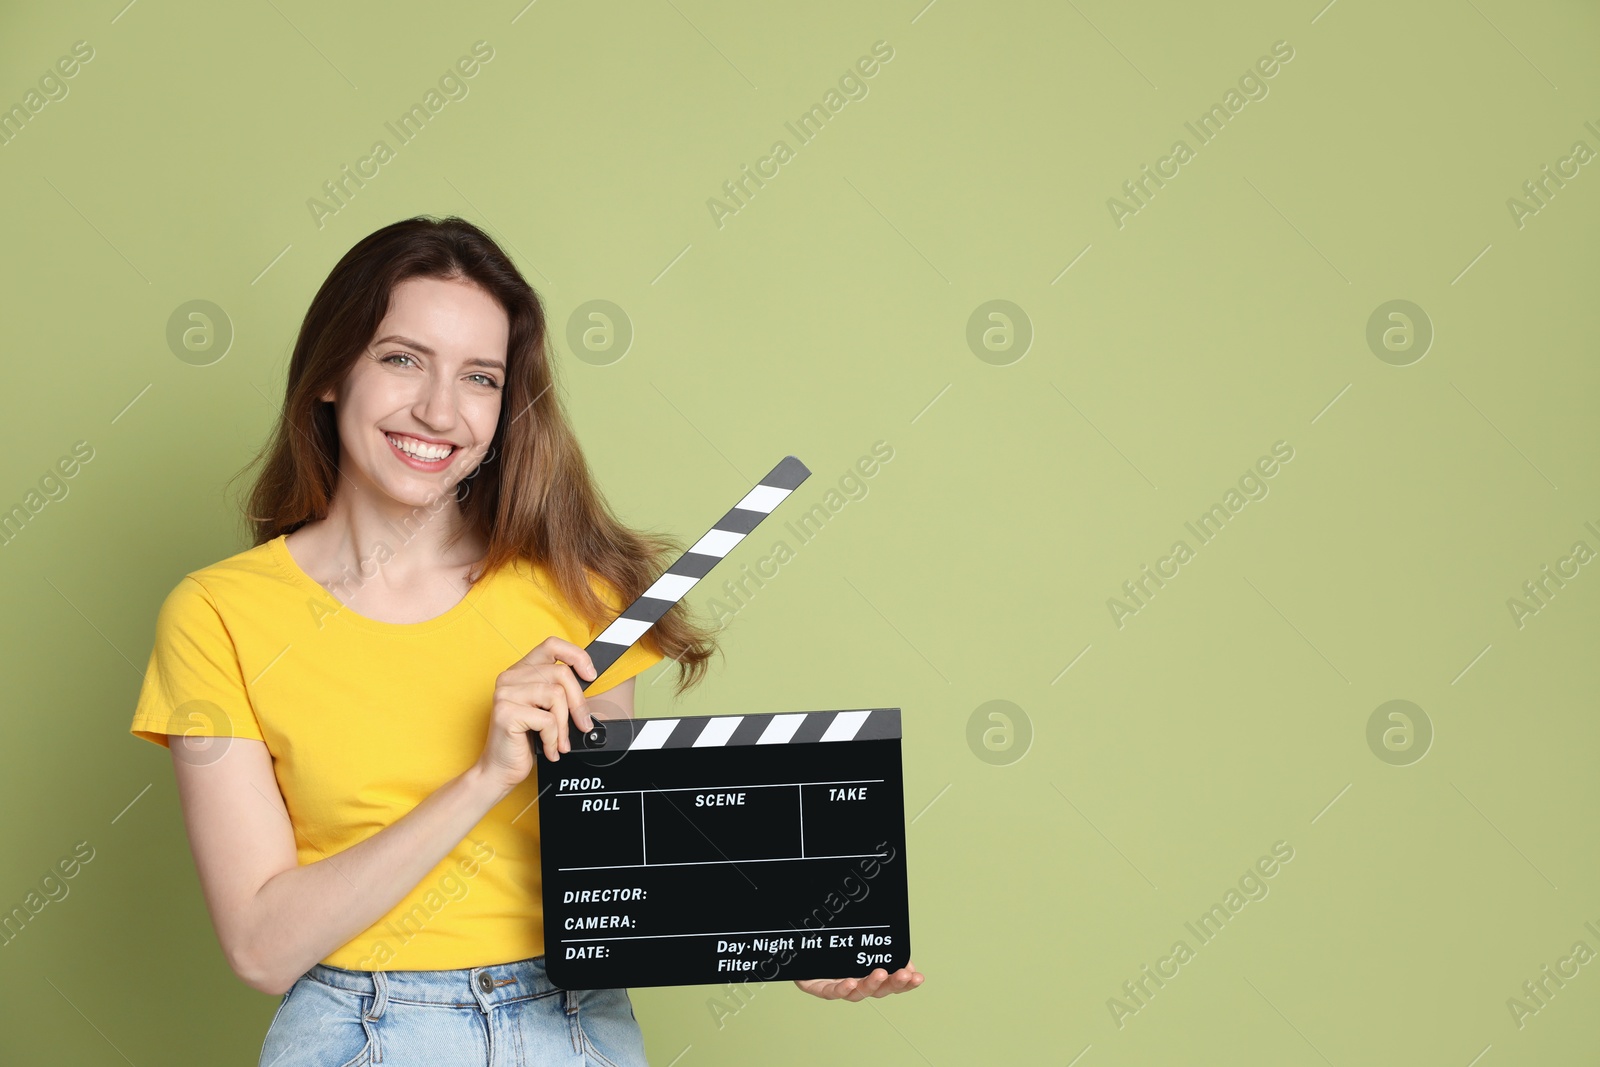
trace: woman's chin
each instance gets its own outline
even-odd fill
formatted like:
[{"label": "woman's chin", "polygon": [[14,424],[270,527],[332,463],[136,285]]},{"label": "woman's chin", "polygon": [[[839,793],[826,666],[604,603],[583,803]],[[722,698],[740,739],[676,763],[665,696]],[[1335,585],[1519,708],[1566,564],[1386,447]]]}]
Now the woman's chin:
[{"label": "woman's chin", "polygon": [[410,481],[399,484],[386,484],[384,488],[386,493],[395,504],[414,509],[438,508],[442,502],[454,497],[455,490],[453,485],[440,478],[428,480],[420,478],[415,481]]}]

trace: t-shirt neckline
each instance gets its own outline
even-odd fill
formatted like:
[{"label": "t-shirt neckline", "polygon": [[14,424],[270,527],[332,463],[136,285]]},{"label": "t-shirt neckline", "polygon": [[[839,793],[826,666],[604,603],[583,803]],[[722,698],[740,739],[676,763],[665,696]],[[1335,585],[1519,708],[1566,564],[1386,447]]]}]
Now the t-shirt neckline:
[{"label": "t-shirt neckline", "polygon": [[430,619],[409,623],[398,623],[375,619],[361,614],[341,601],[302,568],[286,547],[287,534],[281,534],[267,542],[273,557],[292,581],[305,589],[329,609],[329,617],[338,617],[369,631],[398,635],[426,633],[447,625],[459,617],[475,610],[476,602],[493,575],[485,573],[469,587],[462,599],[444,612]]}]

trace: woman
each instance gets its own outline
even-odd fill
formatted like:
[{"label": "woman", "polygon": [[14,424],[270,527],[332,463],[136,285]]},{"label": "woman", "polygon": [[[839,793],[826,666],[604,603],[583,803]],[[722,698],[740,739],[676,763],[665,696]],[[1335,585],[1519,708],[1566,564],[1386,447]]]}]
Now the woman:
[{"label": "woman", "polygon": [[[545,976],[532,742],[555,762],[596,718],[633,715],[634,676],[669,655],[679,664],[678,694],[702,679],[715,644],[677,605],[599,679],[582,648],[672,560],[677,544],[621,525],[596,489],[555,390],[543,305],[500,248],[470,222],[417,217],[377,230],[343,256],[311,302],[292,353],[283,412],[249,501],[255,547],[186,575],[165,599],[131,732],[170,749],[187,831],[210,916],[230,967],[252,988],[283,996],[262,1047],[261,1065],[645,1063],[643,1040],[626,990],[561,991]],[[909,965],[894,974],[795,983],[820,998],[857,1000],[916,987],[923,978]]]}]

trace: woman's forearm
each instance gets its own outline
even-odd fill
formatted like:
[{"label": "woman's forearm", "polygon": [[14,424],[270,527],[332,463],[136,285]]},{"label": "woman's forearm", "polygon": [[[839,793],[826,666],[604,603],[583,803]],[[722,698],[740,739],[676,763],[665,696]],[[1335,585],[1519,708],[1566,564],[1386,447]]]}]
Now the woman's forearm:
[{"label": "woman's forearm", "polygon": [[257,890],[249,909],[244,958],[235,969],[251,987],[277,995],[287,991],[301,974],[384,916],[428,875],[506,794],[480,776],[475,767],[446,782],[399,820],[368,838],[332,856],[292,868],[273,876]]}]

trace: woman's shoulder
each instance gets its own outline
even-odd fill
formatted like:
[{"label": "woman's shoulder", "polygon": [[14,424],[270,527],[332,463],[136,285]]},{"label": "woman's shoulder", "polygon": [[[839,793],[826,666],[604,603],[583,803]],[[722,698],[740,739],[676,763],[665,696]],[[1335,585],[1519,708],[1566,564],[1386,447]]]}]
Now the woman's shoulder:
[{"label": "woman's shoulder", "polygon": [[281,591],[293,589],[293,577],[285,568],[279,554],[282,550],[280,537],[239,551],[229,556],[184,572],[167,592],[167,600],[177,605],[193,605],[198,601],[208,601],[215,607],[227,603],[250,603],[258,600],[261,593],[268,590]]},{"label": "woman's shoulder", "polygon": [[224,558],[186,572],[186,577],[192,578],[204,584],[221,583],[251,577],[281,577],[281,566],[277,559],[277,553],[282,551],[282,535],[242,550]]},{"label": "woman's shoulder", "polygon": [[[576,630],[595,631],[594,623],[583,620],[580,613],[563,592],[553,569],[546,563],[524,555],[515,557],[499,569],[496,579],[513,587],[525,598],[538,604],[557,616],[573,624]],[[616,586],[593,568],[584,568],[592,591],[601,599],[603,612],[609,608],[613,616],[620,608],[611,607],[620,599],[620,593]]]}]

